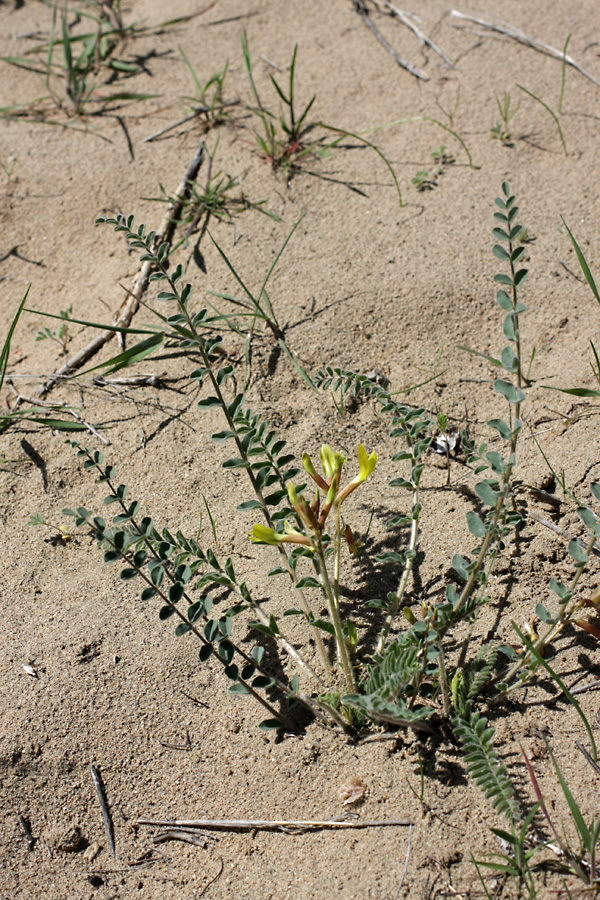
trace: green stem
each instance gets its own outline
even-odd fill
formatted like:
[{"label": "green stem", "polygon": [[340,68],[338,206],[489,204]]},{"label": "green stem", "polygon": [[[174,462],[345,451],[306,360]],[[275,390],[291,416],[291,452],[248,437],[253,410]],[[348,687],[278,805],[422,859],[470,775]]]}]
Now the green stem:
[{"label": "green stem", "polygon": [[[128,563],[149,586],[155,589],[161,598],[190,629],[195,636],[205,645],[209,644],[205,637],[160,588],[156,586],[142,569],[136,565],[134,559],[122,553],[110,542],[114,549],[118,551],[123,559]],[[232,641],[230,641],[237,653],[249,664],[253,664],[260,673],[274,680],[278,687],[288,698],[296,696],[286,684],[261,667],[254,658],[247,654]],[[176,583],[176,578],[164,561],[160,558],[148,536],[142,531],[133,517],[131,523],[146,548],[155,559],[161,562],[166,575],[172,583]],[[292,658],[301,666],[324,688],[324,683],[284,637],[280,636],[278,640]],[[278,714],[245,682],[239,679],[260,702],[285,724],[295,730],[289,721],[283,714]],[[118,501],[123,511],[127,512],[127,507],[123,500],[118,494],[111,480],[107,479],[106,483],[113,496],[118,497]],[[252,607],[265,624],[269,624],[269,619],[260,608],[252,600]],[[316,707],[308,700],[302,700],[314,715]],[[185,591],[183,597],[190,607],[194,602]],[[95,467],[102,476],[103,471],[100,465],[95,461]],[[243,600],[247,602],[246,598],[240,593]],[[92,458],[88,452],[88,459]]]},{"label": "green stem", "polygon": [[[516,341],[516,354],[518,362],[517,371],[517,385],[520,390],[524,379],[522,373],[519,315],[515,313],[513,317],[513,321]],[[509,261],[512,284],[512,295],[513,309],[516,310],[518,301],[517,288],[515,284],[515,269],[513,259],[513,251],[514,247],[513,243],[510,239],[508,243],[509,249]],[[518,411],[516,411],[516,418],[520,417]],[[508,228],[510,234],[510,222]]]},{"label": "green stem", "polygon": [[326,566],[323,548],[319,535],[315,535],[315,546],[320,566],[321,582],[328,602],[330,618],[334,628],[339,657],[342,664],[347,686],[350,693],[357,693],[357,687],[349,657],[347,645],[343,634],[341,621],[335,600]]},{"label": "green stem", "polygon": [[[544,633],[533,642],[534,649],[540,651],[559,636],[572,617],[581,607],[581,603],[577,601],[571,604],[567,603],[563,605],[556,622],[548,627]],[[494,679],[493,684],[499,681],[506,683],[512,680],[523,667],[530,664],[532,660],[530,654],[524,654],[523,658],[518,661],[505,672]],[[572,597],[585,566],[583,565],[577,568],[567,594]],[[586,548],[586,553],[589,557],[592,552],[597,537],[593,535],[590,539]],[[520,681],[509,687],[509,691],[521,685]]]},{"label": "green stem", "polygon": [[[241,457],[249,464],[246,470],[256,496],[261,506],[262,513],[268,526],[273,528],[273,523],[264,497],[248,459],[247,454],[218,382],[213,371],[202,339],[196,330],[186,305],[178,301],[179,308],[186,316],[189,328],[197,342],[204,365],[209,375],[214,390],[220,402],[222,411],[230,430],[234,433],[237,447]],[[329,662],[323,640],[318,630],[312,626],[313,635],[325,672],[329,672]],[[288,573],[294,584],[297,580],[285,549],[279,543],[278,550],[284,561]],[[312,612],[303,591],[299,590],[300,600],[306,617],[310,618]],[[162,266],[163,273],[167,275],[172,291],[179,297],[179,291]],[[322,680],[313,673],[313,677],[322,685]],[[304,662],[304,668],[311,672],[309,665]]]},{"label": "green stem", "polygon": [[[474,566],[458,600],[448,624],[444,630],[444,634],[457,615],[462,610],[479,582],[479,575],[484,565],[491,545],[497,534],[498,523],[504,507],[510,484],[510,480],[514,466],[515,453],[518,434],[520,429],[516,430],[513,424],[513,431],[511,436],[509,462],[503,473],[502,487],[495,505],[492,519],[487,529],[485,537]],[[521,401],[515,403],[515,420],[519,420]]]},{"label": "green stem", "polygon": [[[395,598],[389,609],[377,643],[376,655],[382,656],[389,633],[403,599],[412,569],[418,543],[420,513],[412,519],[409,543],[405,558],[404,566]],[[412,508],[418,507],[419,501],[419,486],[414,486]]]},{"label": "green stem", "polygon": [[448,681],[443,648],[441,642],[436,644],[439,651],[438,662],[440,686],[445,717],[449,717],[451,709],[450,696]]},{"label": "green stem", "polygon": [[340,504],[336,503],[334,507],[335,528],[334,551],[334,579],[333,594],[336,607],[339,614],[339,586],[340,576],[341,554],[341,513]]}]

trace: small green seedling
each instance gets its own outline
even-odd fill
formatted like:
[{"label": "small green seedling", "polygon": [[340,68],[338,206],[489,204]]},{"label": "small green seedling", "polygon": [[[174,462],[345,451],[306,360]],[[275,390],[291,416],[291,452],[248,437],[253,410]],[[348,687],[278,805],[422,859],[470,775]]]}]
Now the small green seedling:
[{"label": "small green seedling", "polygon": [[13,156],[8,159],[6,163],[0,160],[0,166],[8,182],[10,182],[14,173],[18,158],[19,157]]},{"label": "small green seedling", "polygon": [[[235,216],[245,210],[252,209],[260,212],[277,222],[281,221],[279,216],[263,207],[266,201],[253,202],[240,191],[234,196],[233,191],[239,187],[239,181],[221,171],[214,171],[214,163],[219,141],[217,140],[212,151],[206,151],[208,158],[207,175],[203,187],[199,188],[195,183],[190,186],[189,196],[184,200],[182,207],[182,221],[187,224],[185,239],[199,229],[201,238],[206,231],[212,218],[222,221],[231,222]],[[161,184],[162,198],[146,198],[172,204],[175,198],[169,197]]]},{"label": "small green seedling", "polygon": [[580,808],[562,774],[552,750],[548,746],[548,752],[563,795],[567,803],[579,842],[577,850],[571,847],[564,828],[559,832],[550,815],[532,765],[523,749],[522,752],[537,801],[536,810],[540,809],[549,826],[555,841],[554,851],[562,858],[555,864],[559,870],[579,878],[584,884],[593,886],[600,890],[600,871],[598,867],[598,852],[600,848],[600,816],[587,825]]},{"label": "small green seedling", "polygon": [[441,173],[441,169],[438,168],[432,171],[426,170],[417,171],[411,180],[411,183],[416,187],[418,191],[422,191],[431,190],[437,186],[437,176]]},{"label": "small green seedling", "polygon": [[454,120],[460,104],[461,87],[459,83],[456,90],[454,105],[450,108],[446,108],[441,104],[440,100],[436,97],[436,104],[442,113],[445,115],[449,122],[451,128],[454,128]]},{"label": "small green seedling", "polygon": [[213,127],[223,122],[227,115],[227,111],[234,103],[225,103],[224,96],[225,81],[229,66],[229,60],[222,69],[214,73],[203,83],[199,78],[193,66],[181,47],[179,47],[180,54],[192,77],[196,91],[196,95],[183,97],[191,106],[192,112],[199,116],[200,120],[204,122],[206,126]]},{"label": "small green seedling", "polygon": [[561,125],[558,117],[550,107],[540,98],[526,88],[517,83],[517,87],[543,107],[549,114],[552,118],[556,126],[565,156],[568,156],[568,152]]},{"label": "small green seedling", "polygon": [[38,513],[31,516],[27,523],[28,526],[42,526],[50,529],[53,533],[53,539],[63,543],[67,543],[73,539],[73,533],[69,526],[65,525],[61,525],[59,526],[51,522],[47,522],[41,514]]},{"label": "small green seedling", "polygon": [[[37,333],[35,340],[40,341],[48,339],[57,343],[60,348],[61,355],[66,355],[66,348],[69,342],[70,338],[68,331],[67,321],[54,330],[46,326]],[[63,320],[71,320],[72,309],[72,305],[60,312],[60,316]]]},{"label": "small green seedling", "polygon": [[426,170],[418,171],[410,182],[420,191],[431,190],[437,186],[439,177],[443,174],[446,168],[454,162],[454,158],[447,151],[445,146],[442,145],[432,151],[431,156],[436,166],[431,170]]},{"label": "small green seedling", "polygon": [[510,92],[504,92],[502,99],[496,97],[496,103],[502,121],[496,123],[491,129],[491,137],[502,142],[504,145],[509,145],[512,138],[510,124],[517,114],[520,107],[520,101],[515,108],[512,104],[512,100]]}]

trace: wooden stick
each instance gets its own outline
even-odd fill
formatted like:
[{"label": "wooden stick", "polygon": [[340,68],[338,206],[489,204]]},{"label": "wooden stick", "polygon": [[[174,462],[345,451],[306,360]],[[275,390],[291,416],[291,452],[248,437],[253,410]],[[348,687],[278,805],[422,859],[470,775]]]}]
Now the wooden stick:
[{"label": "wooden stick", "polygon": [[[541,525],[551,530],[566,540],[571,540],[572,536],[568,534],[556,524],[532,511],[528,511],[529,518]],[[597,556],[600,556],[600,544],[597,540],[592,548],[592,553]]]},{"label": "wooden stick", "polygon": [[450,68],[454,69],[456,68],[449,59],[437,45],[413,22],[411,18],[388,0],[381,0],[394,17],[398,18],[405,26],[411,30],[423,45],[429,46]]},{"label": "wooden stick", "polygon": [[571,690],[571,694],[577,694],[586,692],[595,688],[600,687],[600,680],[597,680],[582,686],[576,688]]},{"label": "wooden stick", "polygon": [[354,10],[364,23],[371,31],[377,40],[392,57],[396,63],[418,79],[425,80],[430,80],[427,75],[408,61],[401,58],[377,28],[371,19],[364,0],[352,0]]},{"label": "wooden stick", "polygon": [[222,831],[250,831],[254,830],[279,831],[296,830],[302,832],[329,829],[362,829],[376,827],[410,827],[413,823],[409,820],[346,820],[342,821],[278,820],[230,820],[222,819],[214,820],[210,819],[188,820],[147,820],[143,819],[137,821],[137,825],[153,826],[170,829],[198,829]]},{"label": "wooden stick", "polygon": [[600,775],[600,767],[593,759],[585,748],[580,742],[576,741],[575,743],[577,747],[598,775]]},{"label": "wooden stick", "polygon": [[[204,155],[205,145],[203,140],[195,153],[193,159],[188,168],[160,225],[155,238],[155,247],[171,240],[185,199],[192,183],[197,176]],[[116,335],[114,331],[106,330],[101,332],[95,338],[52,375],[40,389],[39,396],[44,397],[64,377],[69,376],[92,357]],[[152,270],[152,262],[145,261],[136,280],[134,287],[113,317],[114,324],[119,327],[128,327],[139,306],[139,302],[148,285],[148,281]]]},{"label": "wooden stick", "polygon": [[101,442],[108,446],[110,443],[106,438],[101,435],[93,425],[85,420],[68,404],[63,402],[57,403],[35,399],[19,393],[12,382],[10,375],[6,380],[7,385],[17,398],[12,408],[14,410],[23,403],[29,403],[35,408],[31,411],[34,413],[36,407],[44,409],[47,408],[51,410],[61,410],[71,415]]},{"label": "wooden stick", "polygon": [[457,10],[452,10],[451,15],[460,19],[471,22],[503,35],[509,37],[522,44],[557,59],[562,60],[596,85],[600,87],[600,81],[593,76],[579,65],[574,59],[560,51],[540,41],[529,37],[517,29],[511,26],[495,24],[463,13]]},{"label": "wooden stick", "polygon": [[114,827],[107,804],[104,784],[99,771],[92,765],[90,768],[96,794],[100,805],[108,842],[110,852],[113,857],[116,857],[114,835]]}]

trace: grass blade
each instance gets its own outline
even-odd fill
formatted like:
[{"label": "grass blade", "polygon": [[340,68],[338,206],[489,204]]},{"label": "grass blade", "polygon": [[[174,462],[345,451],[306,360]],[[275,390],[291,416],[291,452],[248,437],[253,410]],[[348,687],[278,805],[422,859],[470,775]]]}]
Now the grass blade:
[{"label": "grass blade", "polygon": [[82,423],[74,421],[58,419],[51,419],[27,415],[23,417],[25,420],[41,424],[52,429],[67,431],[87,431],[88,429],[86,425]]},{"label": "grass blade", "polygon": [[584,820],[581,812],[564,778],[552,751],[548,747],[548,751],[550,756],[563,793],[567,802],[575,823],[577,830],[586,849],[590,852],[593,850],[591,835]]},{"label": "grass blade", "polygon": [[600,305],[600,294],[586,260],[578,244],[571,231],[562,217],[561,218],[574,247],[579,263],[587,282],[597,301]]},{"label": "grass blade", "polygon": [[[80,320],[70,317],[69,322],[106,331],[111,331],[126,334],[146,334],[151,335],[156,333],[156,329],[150,327],[143,329],[132,328],[99,323],[84,320]],[[36,310],[25,308],[25,312],[34,313],[32,314],[58,319],[64,323],[64,319],[62,316]]]},{"label": "grass blade", "polygon": [[561,126],[558,118],[552,109],[541,99],[521,85],[517,84],[517,87],[541,105],[553,118],[557,127],[565,155],[568,156],[568,153]]},{"label": "grass blade", "polygon": [[4,342],[0,356],[0,390],[3,385],[10,352],[10,347],[12,338],[29,293],[31,285],[29,285],[12,322],[7,336]]},{"label": "grass blade", "polygon": [[590,397],[588,398],[600,397],[600,390],[589,389],[581,388],[563,389],[550,386],[541,386],[546,389],[553,390],[579,397]]},{"label": "grass blade", "polygon": [[164,333],[160,332],[147,339],[136,344],[130,348],[105,362],[99,364],[78,374],[81,376],[100,369],[107,368],[106,374],[110,374],[144,359],[148,356],[156,349],[162,345],[165,337]]},{"label": "grass blade", "polygon": [[525,636],[514,622],[512,624],[515,631],[533,657],[548,673],[555,682],[560,688],[577,712],[581,719],[588,735],[592,749],[593,761],[597,761],[597,749],[593,733],[588,721],[579,704],[562,680],[544,659],[539,652],[533,645],[529,638]]},{"label": "grass blade", "polygon": [[[274,261],[269,269],[261,287],[259,294],[259,305],[265,291],[266,286],[274,269],[283,253],[293,234],[307,213],[303,213],[294,225],[285,240],[281,248],[275,257]],[[271,311],[272,313],[272,306]]]},{"label": "grass blade", "polygon": [[[364,144],[372,149],[382,160],[390,172],[392,176],[398,197],[399,201],[399,207],[403,206],[402,196],[398,180],[390,163],[383,153],[372,143],[365,138],[355,133],[353,133],[341,128],[331,126],[321,122],[317,126],[327,130],[339,133],[343,137],[350,137]],[[327,146],[333,146],[340,141],[336,141]]]},{"label": "grass blade", "polygon": [[283,339],[279,339],[278,344],[288,356],[301,377],[305,382],[317,395],[320,392],[304,369],[296,359]]},{"label": "grass blade", "polygon": [[[223,250],[213,237],[209,230],[208,234],[211,240],[226,264],[228,268],[244,292],[250,300],[254,309],[260,317],[265,318],[264,314],[254,296],[250,290],[246,285]],[[236,301],[241,305],[240,301]]]}]

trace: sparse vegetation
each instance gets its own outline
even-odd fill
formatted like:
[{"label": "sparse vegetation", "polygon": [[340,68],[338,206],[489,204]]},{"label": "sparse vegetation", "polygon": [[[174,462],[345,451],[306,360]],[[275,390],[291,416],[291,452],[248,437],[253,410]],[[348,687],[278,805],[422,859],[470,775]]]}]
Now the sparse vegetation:
[{"label": "sparse vegetation", "polygon": [[[204,894],[227,871],[227,890],[240,898],[253,878],[265,896],[297,890],[320,895],[511,900],[600,896],[596,665],[600,628],[600,484],[594,432],[600,388],[597,310],[596,202],[578,176],[594,170],[590,102],[599,83],[566,54],[539,41],[543,24],[523,10],[523,32],[456,13],[435,26],[436,41],[453,40],[450,58],[427,35],[432,25],[382,0],[311,6],[314,21],[271,9],[229,12],[209,0],[197,12],[153,26],[133,19],[137,5],[105,0],[2,4],[5,84],[1,179],[5,185],[0,280],[8,290],[0,362],[4,636],[0,645],[6,720],[0,746],[7,842],[17,873],[7,892],[31,895],[34,870],[68,893],[84,847],[89,886],[150,899],[163,879],[174,899]],[[251,813],[284,832],[285,853],[254,861],[241,834],[220,843],[220,871],[202,886],[182,876],[180,846],[142,848],[134,819],[157,806],[140,824],[174,827],[153,840],[202,841],[192,823],[163,817],[194,814],[198,778],[207,817]],[[85,782],[91,762],[107,770],[105,805],[115,818],[118,866],[106,865],[116,835],[89,812]],[[380,828],[343,841],[343,826],[369,828],[392,813],[406,827],[401,853]],[[544,52],[532,92],[516,82],[515,47],[523,59]],[[414,146],[402,125],[425,123],[453,147]],[[520,124],[538,105],[554,119],[555,144]],[[405,27],[419,40],[421,60],[402,60],[388,39]],[[151,761],[140,806],[130,789],[137,758]],[[300,833],[313,818],[340,829],[312,845]],[[96,208],[119,235],[87,230]],[[53,836],[66,815],[76,821],[73,842]],[[489,167],[503,184],[492,211]],[[34,120],[57,126],[36,142]],[[492,242],[480,232],[487,199]],[[146,202],[142,220],[120,211]],[[491,69],[498,50],[507,61],[501,73]],[[140,225],[160,208],[160,226]],[[581,33],[572,35],[575,58],[582,53]],[[417,115],[436,104],[441,118]],[[107,280],[122,301],[111,304]]]}]

